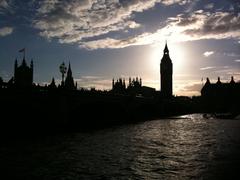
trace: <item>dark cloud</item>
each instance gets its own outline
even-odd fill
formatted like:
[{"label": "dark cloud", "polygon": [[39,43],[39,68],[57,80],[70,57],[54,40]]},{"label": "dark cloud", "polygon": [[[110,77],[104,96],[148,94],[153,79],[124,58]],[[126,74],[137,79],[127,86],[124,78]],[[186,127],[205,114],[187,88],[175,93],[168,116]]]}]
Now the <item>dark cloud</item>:
[{"label": "dark cloud", "polygon": [[38,2],[37,16],[34,21],[33,24],[34,27],[40,30],[40,35],[45,37],[49,39],[54,38],[58,39],[62,43],[77,43],[82,44],[84,43],[83,39],[86,41],[87,38],[95,37],[107,34],[113,31],[126,30],[132,28],[137,28],[141,25],[131,19],[134,12],[141,12],[150,8],[154,7],[156,3],[162,3],[166,5],[169,5],[177,3],[180,4],[187,4],[190,0],[120,0],[83,0],[79,1],[75,0],[64,0],[60,1],[56,0],[48,1],[50,0],[45,0]]},{"label": "dark cloud", "polygon": [[[238,34],[239,36],[240,28],[240,14],[238,14],[227,12],[217,12],[210,15],[206,14],[208,13],[203,13],[204,17],[198,17],[200,18],[204,18],[204,23],[200,26],[193,29],[188,29],[183,32],[189,35],[203,35],[214,34],[221,35],[221,34],[234,32]],[[196,22],[196,17],[195,20]]]}]

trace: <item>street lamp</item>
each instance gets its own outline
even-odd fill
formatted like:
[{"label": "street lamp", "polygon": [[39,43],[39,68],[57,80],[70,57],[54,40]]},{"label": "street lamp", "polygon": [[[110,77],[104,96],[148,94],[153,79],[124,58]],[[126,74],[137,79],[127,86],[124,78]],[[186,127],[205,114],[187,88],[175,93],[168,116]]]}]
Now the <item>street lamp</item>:
[{"label": "street lamp", "polygon": [[62,85],[64,85],[64,74],[65,74],[67,70],[67,66],[66,68],[64,61],[59,67],[60,71],[62,75]]}]

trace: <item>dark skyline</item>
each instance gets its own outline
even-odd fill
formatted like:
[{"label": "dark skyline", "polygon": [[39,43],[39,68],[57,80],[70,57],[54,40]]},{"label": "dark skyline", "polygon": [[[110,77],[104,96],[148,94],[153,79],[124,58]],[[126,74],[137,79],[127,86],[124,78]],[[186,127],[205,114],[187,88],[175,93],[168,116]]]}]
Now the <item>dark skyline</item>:
[{"label": "dark skyline", "polygon": [[27,63],[33,58],[34,64],[34,82],[42,84],[51,82],[52,77],[55,77],[56,83],[61,83],[61,74],[58,67],[63,62],[71,62],[73,75],[80,87],[95,87],[99,89],[111,89],[111,78],[126,77],[142,77],[144,85],[160,89],[159,82],[160,82],[159,71],[165,40],[167,40],[171,58],[173,62],[173,94],[182,95],[199,95],[202,84],[201,79],[210,78],[211,82],[216,82],[219,75],[224,82],[229,81],[233,75],[236,81],[240,79],[239,75],[240,61],[240,51],[239,11],[240,5],[238,1],[221,0],[217,2],[208,0],[201,1],[197,0],[181,1],[164,0],[134,1],[96,1],[94,4],[92,0],[77,1],[31,1],[1,0],[0,5],[0,60],[0,75],[5,80],[9,80],[13,75],[13,69],[15,58],[22,61],[22,56],[18,51],[25,46]]}]

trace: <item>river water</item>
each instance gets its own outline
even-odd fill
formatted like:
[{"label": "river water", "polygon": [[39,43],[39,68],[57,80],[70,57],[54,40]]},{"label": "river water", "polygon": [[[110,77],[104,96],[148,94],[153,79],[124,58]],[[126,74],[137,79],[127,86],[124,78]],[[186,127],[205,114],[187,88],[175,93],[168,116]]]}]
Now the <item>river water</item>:
[{"label": "river water", "polygon": [[240,161],[240,120],[204,119],[201,114],[194,114],[174,118],[148,121],[86,132],[58,134],[30,140],[22,139],[3,144],[0,148],[0,163],[2,179],[39,179],[43,180],[54,179],[64,179],[68,180],[79,179],[182,179],[239,179]]}]

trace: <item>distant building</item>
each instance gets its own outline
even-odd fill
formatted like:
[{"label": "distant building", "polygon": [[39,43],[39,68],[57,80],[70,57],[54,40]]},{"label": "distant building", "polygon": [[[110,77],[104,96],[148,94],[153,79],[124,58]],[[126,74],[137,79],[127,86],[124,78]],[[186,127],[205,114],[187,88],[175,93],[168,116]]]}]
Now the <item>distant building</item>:
[{"label": "distant building", "polygon": [[169,55],[169,51],[166,43],[164,50],[164,54],[161,60],[160,69],[161,88],[161,93],[163,97],[172,97],[172,83],[173,65]]},{"label": "distant building", "polygon": [[0,76],[0,89],[3,88],[3,84],[4,84],[3,80]]},{"label": "distant building", "polygon": [[142,94],[142,79],[137,77],[132,79],[130,77],[129,79],[129,83],[127,89],[128,93],[132,95],[138,95]]},{"label": "distant building", "polygon": [[140,96],[146,97],[150,97],[154,96],[155,92],[155,89],[150,87],[142,86],[142,79],[137,77],[135,78],[129,78],[128,86],[127,84],[126,86],[125,79],[120,78],[115,81],[113,78],[112,83],[112,92],[118,94],[122,94],[135,96],[142,97]]},{"label": "distant building", "polygon": [[115,93],[120,93],[121,94],[126,93],[126,88],[125,79],[120,78],[115,81],[113,78],[112,83],[112,91]]},{"label": "distant building", "polygon": [[52,89],[56,89],[57,87],[55,83],[55,79],[53,77],[52,80],[50,84],[49,83],[48,88]]},{"label": "distant building", "polygon": [[211,83],[210,82],[209,78],[207,78],[206,82],[202,89],[201,88],[201,93],[202,97],[204,97],[210,99],[214,99],[218,100],[227,99],[231,98],[238,97],[240,96],[239,91],[240,93],[240,84],[239,82],[235,82],[233,77],[231,77],[231,81],[229,83],[225,83],[221,82],[219,76],[217,82],[213,84]]},{"label": "distant building", "polygon": [[32,87],[33,83],[33,62],[32,60],[29,67],[27,64],[25,59],[25,55],[20,66],[18,66],[17,58],[15,61],[14,70],[14,79],[13,77],[15,87],[20,88],[28,88]]},{"label": "distant building", "polygon": [[72,74],[71,66],[69,62],[69,65],[66,78],[65,81],[64,86],[66,89],[73,90],[77,89],[77,83],[75,86],[74,81]]},{"label": "distant building", "polygon": [[112,82],[112,91],[118,93],[124,93],[129,92],[127,93],[131,92],[135,93],[139,91],[141,89],[142,85],[142,79],[137,77],[132,79],[130,77],[129,80],[128,86],[126,86],[125,79],[120,78],[115,81],[113,78]]}]

